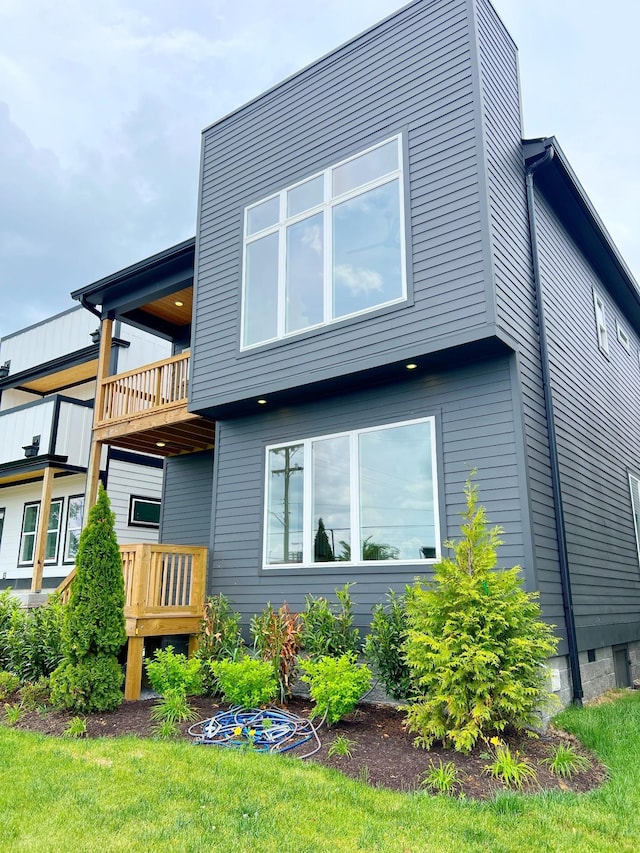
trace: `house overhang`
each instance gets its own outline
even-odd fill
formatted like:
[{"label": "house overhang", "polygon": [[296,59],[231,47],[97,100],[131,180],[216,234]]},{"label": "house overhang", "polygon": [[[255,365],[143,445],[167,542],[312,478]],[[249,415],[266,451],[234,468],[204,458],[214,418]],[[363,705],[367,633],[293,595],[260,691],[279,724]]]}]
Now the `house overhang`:
[{"label": "house overhang", "polygon": [[86,468],[67,464],[68,457],[49,454],[44,454],[36,457],[8,462],[0,465],[0,489],[11,486],[41,479],[44,475],[45,470],[49,468],[53,469],[54,476],[66,475],[86,472]]},{"label": "house overhang", "polygon": [[160,337],[173,341],[189,340],[193,303],[193,283],[195,248],[195,237],[183,242],[73,292],[71,296],[103,318],[108,317],[119,320]]},{"label": "house overhang", "polygon": [[540,139],[523,140],[524,162],[529,166],[544,155],[548,148],[553,148],[553,156],[549,164],[535,172],[535,186],[549,203],[566,229],[605,284],[636,330],[640,335],[640,289],[631,272],[623,259],[570,165],[554,136]]}]

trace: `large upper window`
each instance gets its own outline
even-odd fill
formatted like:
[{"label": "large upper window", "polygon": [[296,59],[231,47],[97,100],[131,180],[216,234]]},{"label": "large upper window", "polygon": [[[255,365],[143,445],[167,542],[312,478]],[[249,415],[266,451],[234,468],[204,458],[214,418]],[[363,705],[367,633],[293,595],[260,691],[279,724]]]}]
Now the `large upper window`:
[{"label": "large upper window", "polygon": [[439,554],[439,532],[436,483],[434,421],[429,418],[392,425],[314,438],[267,448],[264,567],[332,562],[399,561],[404,563],[436,558]]},{"label": "large upper window", "polygon": [[242,315],[242,347],[247,348],[406,299],[401,140],[399,136],[384,142],[245,209]]},{"label": "large upper window", "polygon": [[[20,548],[19,563],[32,565],[35,557],[35,548],[40,508],[40,502],[25,504]],[[45,563],[55,563],[57,560],[58,546],[60,534],[63,500],[61,499],[51,500],[45,546]]]}]

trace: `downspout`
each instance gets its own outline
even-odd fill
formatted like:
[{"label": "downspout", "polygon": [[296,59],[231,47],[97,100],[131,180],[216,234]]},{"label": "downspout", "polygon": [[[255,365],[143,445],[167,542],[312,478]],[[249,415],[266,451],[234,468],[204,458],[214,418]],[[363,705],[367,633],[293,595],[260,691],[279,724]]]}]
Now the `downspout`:
[{"label": "downspout", "polygon": [[534,174],[538,169],[549,164],[554,156],[553,146],[549,144],[542,157],[532,163],[526,170],[526,185],[530,239],[531,243],[535,293],[538,318],[542,375],[549,444],[552,490],[556,512],[556,526],[559,556],[559,566],[565,623],[567,631],[568,655],[573,690],[572,701],[577,707],[582,705],[583,691],[579,663],[576,629],[572,597],[571,583],[561,485],[549,360],[541,279],[538,255],[538,247],[535,217]]},{"label": "downspout", "polygon": [[88,303],[86,299],[86,295],[82,294],[80,298],[80,302],[84,308],[92,313],[96,316],[102,321],[102,313]]}]

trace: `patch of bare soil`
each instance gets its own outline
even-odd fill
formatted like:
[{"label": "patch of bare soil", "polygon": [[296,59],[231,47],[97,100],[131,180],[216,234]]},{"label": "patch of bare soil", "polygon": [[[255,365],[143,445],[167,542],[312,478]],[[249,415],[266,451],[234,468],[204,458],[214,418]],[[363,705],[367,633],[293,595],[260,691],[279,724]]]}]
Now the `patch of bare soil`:
[{"label": "patch of bare soil", "polygon": [[[355,712],[328,729],[324,725],[318,732],[322,746],[311,760],[373,785],[402,791],[411,791],[420,788],[425,772],[434,764],[453,762],[457,768],[459,781],[458,792],[474,799],[491,798],[505,787],[486,774],[485,768],[488,763],[487,746],[482,744],[466,755],[435,746],[429,751],[414,747],[413,736],[403,726],[404,715],[397,707],[363,704]],[[523,789],[528,792],[554,789],[564,791],[584,792],[601,785],[606,778],[606,769],[572,735],[550,728],[545,735],[535,738],[524,736],[503,736],[513,753],[518,751],[529,760],[537,775],[537,781],[528,783]],[[86,721],[87,737],[132,735],[145,738],[153,736],[153,723],[149,716],[155,700],[142,700],[137,702],[124,702],[115,712],[88,715]],[[23,712],[13,727],[60,737],[74,715],[59,711]],[[569,744],[579,753],[589,759],[589,768],[563,780],[552,775],[542,761],[550,756],[559,744]],[[217,711],[229,707],[203,697],[191,701],[203,720],[212,717]],[[295,698],[287,704],[287,710],[306,718],[312,709],[309,700]],[[340,736],[349,740],[351,755],[329,755],[331,744]],[[182,736],[188,738],[188,724],[183,727]],[[214,746],[202,746],[211,749],[221,748]],[[296,751],[286,753],[293,757]]]}]

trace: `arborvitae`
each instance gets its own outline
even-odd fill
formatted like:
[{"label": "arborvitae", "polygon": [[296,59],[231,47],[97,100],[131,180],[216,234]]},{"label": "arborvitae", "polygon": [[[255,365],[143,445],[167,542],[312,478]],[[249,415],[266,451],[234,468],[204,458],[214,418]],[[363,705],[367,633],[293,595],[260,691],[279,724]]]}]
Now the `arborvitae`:
[{"label": "arborvitae", "polygon": [[453,550],[453,559],[446,557],[436,564],[434,581],[426,587],[417,582],[409,589],[406,602],[409,626],[405,649],[413,686],[420,696],[407,710],[408,726],[418,734],[417,743],[428,748],[436,739],[465,752],[471,749],[478,738],[509,727],[522,729],[535,725],[540,704],[549,698],[544,662],[555,652],[557,644],[550,626],[543,622],[536,594],[523,591],[519,566],[505,570],[496,569],[500,527],[488,529],[484,507],[477,505],[477,488],[469,479],[465,488],[467,508],[459,542],[445,542],[446,547]]},{"label": "arborvitae", "polygon": [[64,659],[52,676],[52,700],[60,706],[80,712],[112,710],[122,702],[121,688],[123,677],[117,656],[126,639],[124,613],[125,596],[121,557],[114,528],[114,517],[106,491],[100,486],[97,501],[90,511],[86,526],[81,534],[76,561],[76,576],[72,583],[63,632],[63,647]]}]

